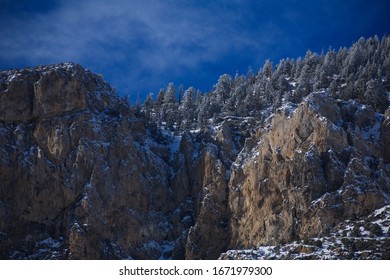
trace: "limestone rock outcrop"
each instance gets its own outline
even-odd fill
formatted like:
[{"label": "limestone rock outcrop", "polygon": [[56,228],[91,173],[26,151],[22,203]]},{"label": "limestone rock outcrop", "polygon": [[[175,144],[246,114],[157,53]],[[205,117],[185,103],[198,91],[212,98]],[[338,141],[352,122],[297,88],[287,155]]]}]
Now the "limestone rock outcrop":
[{"label": "limestone rock outcrop", "polygon": [[332,99],[324,92],[309,95],[299,106],[287,106],[279,109],[268,127],[259,130],[248,143],[255,143],[244,147],[232,167],[232,174],[229,186],[230,227],[231,231],[230,248],[251,248],[264,245],[274,245],[326,234],[337,224],[344,220],[362,217],[389,203],[390,183],[390,167],[386,162],[386,141],[381,141],[381,136],[386,138],[385,134],[387,122],[381,114],[374,112],[372,108],[350,101],[346,102]]},{"label": "limestone rock outcrop", "polygon": [[8,71],[1,76],[0,109],[0,204],[1,214],[0,231],[1,237],[0,250],[2,258],[61,258],[84,259],[119,258],[160,258],[162,244],[175,241],[187,225],[181,221],[179,208],[186,205],[186,201],[177,201],[169,185],[169,166],[162,159],[165,150],[147,136],[144,123],[133,116],[127,103],[116,95],[107,83],[98,76],[74,64],[63,64],[30,69]]}]

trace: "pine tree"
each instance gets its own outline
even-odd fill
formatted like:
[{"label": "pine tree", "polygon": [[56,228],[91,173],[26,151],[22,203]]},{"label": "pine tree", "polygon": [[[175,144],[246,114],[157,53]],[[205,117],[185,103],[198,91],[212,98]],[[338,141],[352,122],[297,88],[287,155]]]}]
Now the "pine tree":
[{"label": "pine tree", "polygon": [[190,129],[192,126],[194,120],[195,114],[195,97],[196,93],[194,88],[190,87],[184,92],[184,96],[183,97],[182,102],[179,108],[181,116],[182,116],[182,126],[180,126],[184,129]]},{"label": "pine tree", "polygon": [[298,79],[301,74],[301,70],[302,70],[304,64],[301,58],[299,57],[296,61],[295,63],[292,71],[293,79]]},{"label": "pine tree", "polygon": [[345,61],[345,65],[343,71],[344,76],[348,76],[352,74],[356,74],[360,66],[366,65],[365,64],[364,58],[366,54],[363,49],[364,39],[363,40],[359,40],[359,42],[353,46],[346,60]]},{"label": "pine tree", "polygon": [[253,85],[255,82],[256,78],[251,67],[248,67],[247,76],[247,80],[248,78],[249,83]]},{"label": "pine tree", "polygon": [[388,103],[388,97],[386,92],[380,81],[372,79],[366,83],[366,89],[364,95],[364,96],[366,103],[371,105],[374,109],[375,110],[383,113],[387,108],[389,104]]},{"label": "pine tree", "polygon": [[221,76],[220,76],[216,85],[216,89],[215,93],[216,93],[221,103],[226,103],[227,100],[230,94],[233,83],[231,76],[229,74],[225,74]]},{"label": "pine tree", "polygon": [[199,128],[202,130],[204,130],[207,126],[208,115],[209,107],[209,96],[205,94],[204,98],[203,98],[198,110],[198,114],[197,119]]},{"label": "pine tree", "polygon": [[335,79],[334,78],[330,84],[329,89],[329,91],[330,95],[335,98],[339,98],[338,89],[337,80]]},{"label": "pine tree", "polygon": [[173,129],[175,124],[178,120],[178,115],[176,95],[176,90],[173,84],[174,83],[169,83],[164,98],[162,106],[162,118],[166,123],[166,127],[169,129]]},{"label": "pine tree", "polygon": [[271,62],[268,58],[265,62],[263,67],[262,70],[263,73],[266,78],[271,78],[273,70],[273,67]]},{"label": "pine tree", "polygon": [[154,105],[154,110],[156,115],[155,117],[156,121],[160,127],[162,125],[163,117],[163,106],[165,93],[163,89],[160,89],[156,101]]},{"label": "pine tree", "polygon": [[283,66],[283,73],[286,77],[290,77],[292,76],[292,72],[293,66],[295,62],[293,59],[290,59],[288,58],[284,61]]},{"label": "pine tree", "polygon": [[135,105],[131,108],[134,115],[139,118],[143,118],[145,117],[144,112],[142,109],[142,106],[140,100],[139,94],[138,93]]},{"label": "pine tree", "polygon": [[153,92],[149,93],[145,100],[144,105],[143,103],[143,108],[145,116],[145,119],[146,123],[152,122],[155,121],[154,118],[154,109]]},{"label": "pine tree", "polygon": [[183,96],[184,87],[182,83],[179,87],[178,96],[178,100],[179,104],[181,103]]},{"label": "pine tree", "polygon": [[309,65],[305,64],[302,69],[298,81],[298,85],[295,93],[293,96],[293,102],[297,103],[301,102],[302,98],[308,95],[312,90],[311,78],[311,74]]}]

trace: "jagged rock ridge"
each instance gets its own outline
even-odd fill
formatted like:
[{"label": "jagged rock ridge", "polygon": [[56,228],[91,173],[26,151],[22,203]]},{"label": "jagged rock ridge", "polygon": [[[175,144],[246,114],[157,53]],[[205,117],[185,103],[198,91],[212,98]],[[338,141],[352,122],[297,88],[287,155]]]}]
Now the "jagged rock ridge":
[{"label": "jagged rock ridge", "polygon": [[30,69],[3,72],[1,76],[0,144],[1,154],[0,171],[1,185],[0,196],[1,222],[0,226],[2,258],[65,258],[88,259],[113,258],[160,258],[160,246],[173,243],[188,226],[188,221],[181,216],[192,202],[185,199],[179,202],[175,196],[177,192],[169,185],[170,169],[164,158],[168,157],[168,148],[151,139],[142,122],[133,116],[127,103],[118,97],[100,77],[74,64],[63,64]]},{"label": "jagged rock ridge", "polygon": [[[389,110],[382,114],[354,101],[341,101],[328,96],[326,91],[311,94],[299,105],[285,104],[265,120],[241,117],[226,116],[211,128],[174,134],[166,129],[149,127],[143,119],[136,116],[125,100],[118,97],[102,78],[75,64],[67,63],[28,69],[3,71],[0,76],[0,187],[0,246],[1,258],[108,259],[124,258],[155,259],[162,258],[215,259],[228,249],[243,249],[307,239],[321,238],[330,234],[333,227],[347,220],[358,221],[389,203],[390,172],[389,151],[386,145],[390,142]],[[390,236],[385,227],[381,234],[383,240]],[[376,256],[380,258],[384,256],[380,251]]]}]

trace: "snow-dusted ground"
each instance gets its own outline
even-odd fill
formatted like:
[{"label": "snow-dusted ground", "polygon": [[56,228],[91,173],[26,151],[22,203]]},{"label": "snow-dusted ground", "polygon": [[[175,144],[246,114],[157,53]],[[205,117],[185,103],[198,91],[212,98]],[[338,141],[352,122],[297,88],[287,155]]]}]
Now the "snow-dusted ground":
[{"label": "snow-dusted ground", "polygon": [[331,231],[329,235],[317,238],[311,238],[286,244],[274,246],[261,246],[257,248],[245,250],[230,250],[220,256],[221,259],[240,259],[249,260],[258,259],[262,260],[269,259],[390,259],[390,205],[385,206],[376,210],[366,218],[354,221],[348,220],[339,224]]},{"label": "snow-dusted ground", "polygon": [[35,243],[36,244],[31,244],[31,248],[29,248],[29,252],[15,250],[9,259],[60,259],[63,254],[64,248],[63,239],[61,238],[58,240],[51,238],[53,237],[49,237],[45,239]]}]

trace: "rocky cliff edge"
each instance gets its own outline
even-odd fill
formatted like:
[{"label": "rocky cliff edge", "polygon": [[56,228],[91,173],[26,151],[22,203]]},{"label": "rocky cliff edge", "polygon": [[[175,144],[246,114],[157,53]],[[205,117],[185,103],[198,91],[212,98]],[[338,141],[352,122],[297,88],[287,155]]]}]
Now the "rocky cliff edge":
[{"label": "rocky cliff edge", "polygon": [[[247,249],[253,251],[230,251],[221,258],[283,258],[287,249],[276,247],[282,244],[293,244],[289,248],[316,252],[312,244],[327,244],[329,236],[337,236],[336,228],[345,233],[349,254],[356,246],[353,235],[368,236],[380,242],[370,248],[374,254],[344,255],[348,258],[386,258],[383,248],[389,237],[387,208],[390,198],[390,110],[381,115],[369,107],[353,101],[334,100],[325,92],[312,93],[300,105],[286,104],[262,122],[246,118],[226,117],[217,125],[206,130],[174,134],[162,129],[150,130],[141,118],[135,117],[126,101],[118,97],[102,78],[76,64],[66,63],[26,69],[1,71],[0,79],[0,257],[6,259],[121,259],[125,258],[154,259],[162,258],[215,259],[229,249]],[[364,218],[376,225],[368,225],[361,230],[360,225]],[[310,240],[312,247],[300,244],[301,240]],[[375,218],[380,214],[385,217],[379,222]],[[350,231],[356,225],[360,230]],[[334,253],[335,258],[343,257]]]}]

